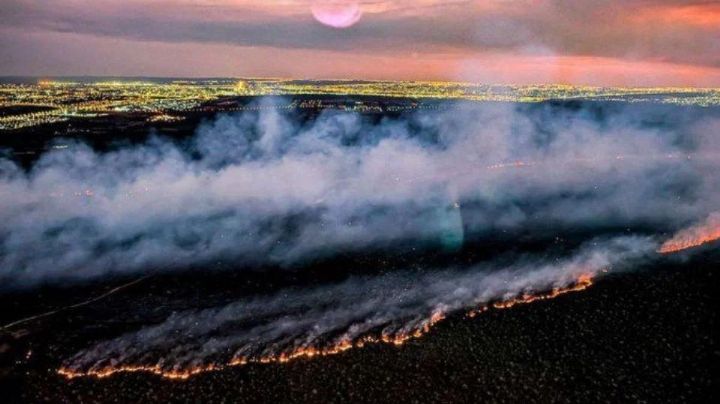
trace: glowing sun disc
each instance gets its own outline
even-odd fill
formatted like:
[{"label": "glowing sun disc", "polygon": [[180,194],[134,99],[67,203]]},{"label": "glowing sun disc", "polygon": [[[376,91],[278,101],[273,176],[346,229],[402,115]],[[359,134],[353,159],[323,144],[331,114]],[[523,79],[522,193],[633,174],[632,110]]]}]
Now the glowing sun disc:
[{"label": "glowing sun disc", "polygon": [[362,10],[358,3],[353,1],[336,1],[320,0],[313,3],[311,7],[311,11],[315,19],[322,24],[335,28],[347,28],[358,22],[362,16]]}]

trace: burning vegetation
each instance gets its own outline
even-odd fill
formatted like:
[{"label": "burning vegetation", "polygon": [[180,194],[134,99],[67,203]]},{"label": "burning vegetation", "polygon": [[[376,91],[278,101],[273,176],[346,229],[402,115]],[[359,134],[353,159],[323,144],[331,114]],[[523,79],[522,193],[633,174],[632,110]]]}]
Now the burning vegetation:
[{"label": "burning vegetation", "polygon": [[658,250],[659,253],[666,254],[683,251],[684,250],[701,246],[715,241],[720,239],[720,213],[716,212],[709,216],[707,220],[702,223],[680,231],[670,239],[664,242]]},{"label": "burning vegetation", "polygon": [[[354,348],[360,348],[372,344],[385,344],[397,346],[401,346],[410,340],[419,338],[430,332],[433,327],[446,318],[446,313],[441,310],[436,310],[426,319],[418,324],[408,331],[401,331],[394,333],[382,333],[378,335],[365,335],[355,340],[342,338],[337,342],[325,347],[303,346],[276,354],[254,357],[238,356],[223,364],[214,363],[198,365],[187,368],[167,368],[158,363],[153,365],[125,365],[115,366],[109,365],[85,370],[62,366],[56,373],[69,379],[80,377],[88,377],[105,378],[118,373],[141,372],[151,373],[167,379],[184,380],[201,373],[221,370],[230,367],[241,366],[253,363],[258,364],[284,363],[303,358],[311,358],[335,355]],[[526,292],[518,296],[483,305],[468,311],[466,316],[472,318],[482,313],[495,309],[507,309],[517,305],[552,299],[568,293],[582,291],[590,287],[593,283],[593,276],[589,274],[583,274],[573,283],[564,287],[557,287],[547,292],[535,293]]]}]

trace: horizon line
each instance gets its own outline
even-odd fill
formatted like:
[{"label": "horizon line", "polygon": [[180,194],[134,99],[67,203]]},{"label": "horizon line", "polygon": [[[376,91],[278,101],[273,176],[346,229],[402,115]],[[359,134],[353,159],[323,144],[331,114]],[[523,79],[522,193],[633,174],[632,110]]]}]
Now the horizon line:
[{"label": "horizon line", "polygon": [[651,89],[655,88],[674,89],[688,88],[710,90],[720,90],[720,86],[662,85],[631,86],[613,85],[606,86],[557,82],[553,83],[528,83],[524,84],[479,82],[446,80],[421,79],[409,80],[375,79],[341,78],[300,78],[263,76],[206,76],[187,77],[185,76],[121,75],[15,75],[10,74],[6,75],[0,74],[0,80],[15,79],[28,79],[40,81],[44,79],[51,80],[78,79],[115,79],[123,80],[127,79],[134,80],[140,79],[159,80],[178,80],[197,81],[220,80],[262,80],[295,81],[336,82],[348,81],[353,82],[398,83],[449,83],[474,86],[521,87],[540,87],[563,86],[577,88],[602,88]]}]

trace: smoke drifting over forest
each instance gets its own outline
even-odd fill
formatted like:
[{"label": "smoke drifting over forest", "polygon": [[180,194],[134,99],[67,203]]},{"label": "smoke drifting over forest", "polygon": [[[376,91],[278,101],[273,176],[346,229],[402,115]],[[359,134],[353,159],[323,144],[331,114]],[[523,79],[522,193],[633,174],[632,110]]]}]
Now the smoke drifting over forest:
[{"label": "smoke drifting over forest", "polygon": [[0,160],[0,276],[4,285],[27,286],[42,282],[100,277],[108,273],[126,273],[200,265],[217,260],[237,261],[245,265],[266,264],[293,265],[318,256],[385,247],[408,241],[438,243],[444,248],[459,248],[466,237],[496,232],[557,226],[661,225],[666,229],[678,228],[705,218],[720,204],[720,179],[716,176],[719,120],[713,117],[692,121],[675,112],[680,123],[670,127],[654,124],[645,116],[619,107],[605,113],[589,108],[561,110],[539,108],[532,110],[506,105],[482,105],[414,113],[372,122],[358,114],[327,111],[310,122],[290,113],[268,110],[221,116],[201,126],[191,140],[179,143],[160,138],[101,154],[80,143],[68,149],[48,152],[27,172],[8,160]]}]

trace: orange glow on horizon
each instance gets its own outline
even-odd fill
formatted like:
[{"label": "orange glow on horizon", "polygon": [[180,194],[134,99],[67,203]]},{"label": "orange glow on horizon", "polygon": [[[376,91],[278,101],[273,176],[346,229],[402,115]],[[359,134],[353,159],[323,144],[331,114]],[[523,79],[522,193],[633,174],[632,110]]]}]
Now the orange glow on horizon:
[{"label": "orange glow on horizon", "polygon": [[[497,54],[493,55],[477,56],[468,55],[467,59],[459,54],[454,63],[461,80],[474,82],[512,84],[556,84],[642,87],[660,85],[699,87],[714,87],[720,85],[720,68],[687,64],[679,64],[660,61],[632,60],[595,56],[528,55]],[[426,71],[427,76],[434,73]]]},{"label": "orange glow on horizon", "polygon": [[649,7],[641,10],[630,17],[631,21],[638,24],[653,23],[684,24],[712,28],[720,27],[720,4],[696,4],[692,5],[676,5]]},{"label": "orange glow on horizon", "polygon": [[[112,62],[118,68],[112,71],[114,76],[237,77],[281,77],[301,79],[338,79],[451,81],[470,82],[485,84],[562,84],[629,87],[667,86],[684,87],[720,87],[720,67],[594,56],[542,55],[491,52],[436,46],[425,47],[421,52],[376,52],[297,49],[280,49],[266,46],[242,47],[226,44],[183,44],[136,41],[98,37],[87,38],[79,34],[65,33],[52,33],[42,37],[49,43],[43,50],[52,61],[68,53],[74,54],[73,65],[63,70],[49,72],[46,67],[21,70],[27,75],[46,76],[75,76],[90,75],[103,64]],[[268,61],[293,59],[292,66]],[[203,61],[202,70],[198,70],[197,62]],[[74,46],[84,40],[85,46]],[[127,60],[138,60],[130,65]],[[97,54],[88,51],[93,48]],[[234,63],[242,59],[242,64]]]}]

